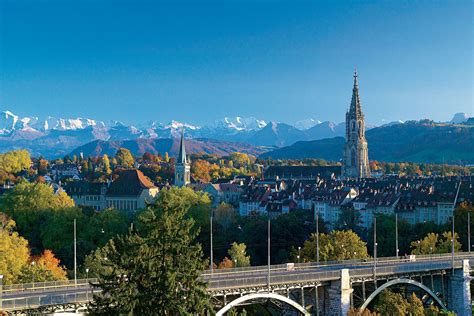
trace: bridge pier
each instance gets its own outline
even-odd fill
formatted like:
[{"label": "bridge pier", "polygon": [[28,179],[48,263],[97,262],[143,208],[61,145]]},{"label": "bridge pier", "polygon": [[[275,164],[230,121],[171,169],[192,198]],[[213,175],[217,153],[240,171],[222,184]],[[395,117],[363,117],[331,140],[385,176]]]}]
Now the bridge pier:
[{"label": "bridge pier", "polygon": [[331,281],[328,291],[329,297],[329,302],[328,315],[334,316],[339,315],[343,316],[347,314],[351,306],[351,297],[353,290],[351,287],[350,275],[349,274],[349,269],[341,269],[341,275],[340,280]]},{"label": "bridge pier", "polygon": [[453,275],[450,276],[448,280],[448,308],[452,310],[459,316],[471,316],[472,314],[471,298],[470,281],[470,269],[469,260],[463,260],[463,264],[461,269],[455,269]]}]

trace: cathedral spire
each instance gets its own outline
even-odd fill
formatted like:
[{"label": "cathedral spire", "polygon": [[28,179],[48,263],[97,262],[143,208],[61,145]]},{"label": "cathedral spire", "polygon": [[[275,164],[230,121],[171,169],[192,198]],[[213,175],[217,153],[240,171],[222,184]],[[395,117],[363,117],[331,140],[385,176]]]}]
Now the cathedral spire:
[{"label": "cathedral spire", "polygon": [[365,137],[365,125],[364,116],[362,112],[359,94],[358,79],[357,71],[355,69],[354,74],[354,80],[351,103],[348,111],[346,114],[346,141],[344,153],[343,176],[349,178],[363,178],[370,177],[370,171],[368,157],[368,146]]},{"label": "cathedral spire", "polygon": [[351,114],[362,115],[359,92],[357,70],[355,70],[353,75],[354,79],[352,98],[349,112],[351,113]]},{"label": "cathedral spire", "polygon": [[183,127],[181,135],[180,146],[179,152],[178,159],[177,161],[181,163],[186,164],[187,163],[186,152],[185,144],[184,139],[184,127]]}]

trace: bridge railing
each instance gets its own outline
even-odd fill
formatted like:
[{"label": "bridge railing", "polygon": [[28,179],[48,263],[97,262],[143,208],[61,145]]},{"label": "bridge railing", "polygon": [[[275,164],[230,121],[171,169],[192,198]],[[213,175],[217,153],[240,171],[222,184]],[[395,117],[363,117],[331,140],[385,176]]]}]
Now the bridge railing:
[{"label": "bridge railing", "polygon": [[[294,265],[292,269],[297,270],[302,270],[328,266],[348,266],[355,267],[359,266],[361,267],[374,265],[374,258],[369,258],[367,259],[358,259],[334,261],[321,261],[319,264],[315,262],[299,263],[293,263]],[[211,274],[211,270],[205,270],[201,275],[206,279],[211,279],[215,277],[220,277],[223,275],[240,274],[253,275],[260,274],[268,270],[268,266],[264,265],[260,266],[255,266],[220,269],[215,269]],[[445,260],[451,259],[451,254],[434,254],[430,255],[416,255],[414,259],[415,262],[427,262]],[[413,262],[413,259],[407,258],[404,256],[399,257],[383,257],[377,258],[377,264],[388,263],[386,264],[395,263],[402,263]],[[287,264],[270,265],[271,272],[282,271],[288,270]],[[458,252],[454,255],[456,260],[466,258],[474,258],[474,253],[468,253]]]},{"label": "bridge railing", "polygon": [[[208,289],[211,290],[228,289],[250,287],[260,287],[268,284],[268,276],[260,274],[259,276],[249,276],[234,278],[231,277],[227,278],[212,279],[206,280],[208,283]],[[290,273],[286,274],[270,275],[270,281],[271,285],[313,281],[318,280],[318,281],[333,280],[340,277],[340,271],[318,271],[320,272],[304,273]]]},{"label": "bridge railing", "polygon": [[67,280],[59,281],[53,281],[39,282],[18,284],[8,285],[3,285],[3,292],[6,293],[10,292],[29,291],[42,291],[46,290],[50,291],[50,290],[55,288],[62,289],[70,287],[81,287],[88,286],[90,282],[95,282],[98,280],[95,278],[90,278],[88,279]]},{"label": "bridge railing", "polygon": [[7,311],[43,307],[41,306],[56,305],[68,304],[77,303],[83,303],[87,302],[92,298],[92,294],[88,292],[74,292],[76,293],[58,294],[54,294],[33,296],[12,298],[3,299],[2,302],[3,310]]},{"label": "bridge railing", "polygon": [[[261,287],[268,284],[268,276],[261,270],[257,270],[242,274],[228,273],[224,273],[211,277],[204,278],[208,283],[208,289],[212,291],[214,290],[238,288],[249,287]],[[340,270],[316,271],[316,272],[296,270],[288,273],[270,274],[270,283],[274,285],[279,284],[318,281],[325,281],[334,280],[340,278]],[[451,268],[451,261],[437,261],[403,262],[404,264],[387,266],[377,266],[375,270],[377,275],[388,275],[395,274],[447,269]],[[374,273],[374,266],[366,267],[354,268],[350,270],[350,276],[371,277]],[[456,259],[455,264],[455,268],[462,268],[462,259]]]}]

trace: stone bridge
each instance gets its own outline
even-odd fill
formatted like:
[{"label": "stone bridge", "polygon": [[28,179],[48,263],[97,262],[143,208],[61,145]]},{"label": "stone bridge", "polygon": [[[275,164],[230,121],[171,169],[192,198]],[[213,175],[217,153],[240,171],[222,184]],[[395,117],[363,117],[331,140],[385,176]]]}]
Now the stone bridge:
[{"label": "stone bridge", "polygon": [[[375,262],[358,260],[319,264],[313,263],[293,264],[266,266],[204,271],[201,277],[206,281],[218,315],[224,315],[231,307],[255,303],[263,303],[276,314],[284,309],[285,314],[326,315],[345,315],[351,307],[362,309],[369,307],[379,293],[386,288],[396,288],[407,293],[416,292],[426,303],[453,310],[460,316],[471,315],[470,273],[474,265],[474,253],[472,254],[457,254],[453,262],[450,254],[427,256],[418,256],[412,259],[380,258]],[[80,280],[64,283],[56,282],[29,284],[9,286],[3,286],[0,307],[13,314],[21,314],[30,311],[52,312],[57,311],[81,311],[92,297],[93,288],[89,286],[89,280]]]}]

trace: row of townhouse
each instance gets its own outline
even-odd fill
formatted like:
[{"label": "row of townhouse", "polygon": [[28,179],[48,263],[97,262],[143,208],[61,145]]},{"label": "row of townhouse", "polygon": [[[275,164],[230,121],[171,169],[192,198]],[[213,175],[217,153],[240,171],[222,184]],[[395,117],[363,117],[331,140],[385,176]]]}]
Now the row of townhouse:
[{"label": "row of townhouse", "polygon": [[474,191],[471,177],[455,178],[409,178],[388,177],[376,179],[350,180],[338,180],[331,178],[311,180],[282,180],[278,179],[252,182],[244,189],[239,202],[239,212],[241,216],[267,213],[273,216],[286,213],[296,208],[311,210],[327,223],[330,228],[335,226],[344,207],[359,213],[362,227],[368,228],[372,225],[375,214],[398,215],[399,219],[404,220],[411,224],[430,222],[441,224],[447,223],[452,218],[454,197],[460,180],[461,186],[457,203],[465,201],[474,202]]}]

